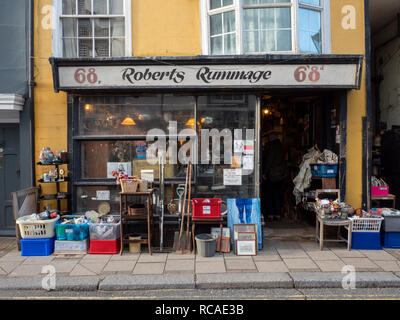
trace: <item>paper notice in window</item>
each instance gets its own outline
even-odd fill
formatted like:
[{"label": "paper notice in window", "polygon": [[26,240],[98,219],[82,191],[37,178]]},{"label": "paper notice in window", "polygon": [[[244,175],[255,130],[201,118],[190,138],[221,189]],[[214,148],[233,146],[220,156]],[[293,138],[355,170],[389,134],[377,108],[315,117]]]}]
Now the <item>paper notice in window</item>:
[{"label": "paper notice in window", "polygon": [[154,170],[141,170],[141,179],[143,180],[147,180],[149,182],[154,182]]},{"label": "paper notice in window", "polygon": [[245,155],[247,156],[243,156],[243,169],[248,170],[253,170],[254,168],[254,157],[251,155]]},{"label": "paper notice in window", "polygon": [[234,140],[234,153],[243,153],[244,147],[244,141],[242,140]]},{"label": "paper notice in window", "polygon": [[96,200],[98,200],[109,201],[110,199],[110,191],[108,190],[97,190],[96,193]]},{"label": "paper notice in window", "polygon": [[232,156],[232,168],[241,168],[241,156]]},{"label": "paper notice in window", "polygon": [[242,169],[224,169],[223,172],[223,184],[226,185],[242,185]]},{"label": "paper notice in window", "polygon": [[252,140],[245,140],[244,143],[244,153],[247,154],[254,154],[254,141]]}]

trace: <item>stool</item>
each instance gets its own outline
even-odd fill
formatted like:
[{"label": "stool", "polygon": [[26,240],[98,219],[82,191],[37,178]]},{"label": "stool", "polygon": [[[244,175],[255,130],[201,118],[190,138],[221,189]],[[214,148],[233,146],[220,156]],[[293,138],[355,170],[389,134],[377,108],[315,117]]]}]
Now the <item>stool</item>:
[{"label": "stool", "polygon": [[395,204],[396,196],[391,194],[389,194],[385,196],[371,196],[371,201],[377,201],[375,202],[386,201],[392,201],[393,207],[391,208],[395,208]]},{"label": "stool", "polygon": [[[196,224],[219,224],[220,228],[221,231],[223,227],[223,219],[222,217],[219,219],[212,219],[196,218],[192,218],[192,235],[193,249],[193,253],[196,254],[195,231]],[[222,232],[221,235],[222,237]]]},{"label": "stool", "polygon": [[[350,252],[351,248],[352,223],[350,219],[342,220],[344,219],[324,219],[317,215],[316,216],[316,241],[320,243],[320,250],[323,251],[323,245],[324,241],[327,242],[347,242],[347,248]],[[334,226],[338,227],[338,231],[337,235],[338,239],[324,239],[324,226]],[[341,226],[345,227],[348,231],[348,239],[343,238],[340,234],[340,228]]]}]

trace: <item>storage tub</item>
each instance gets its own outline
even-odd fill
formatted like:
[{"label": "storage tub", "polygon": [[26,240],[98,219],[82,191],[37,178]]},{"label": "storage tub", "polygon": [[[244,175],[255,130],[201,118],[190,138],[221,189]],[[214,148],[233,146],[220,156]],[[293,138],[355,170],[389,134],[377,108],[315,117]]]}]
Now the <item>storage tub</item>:
[{"label": "storage tub", "polygon": [[383,235],[383,247],[386,248],[390,248],[399,249],[400,247],[400,232],[384,232]]},{"label": "storage tub", "polygon": [[112,240],[90,240],[90,245],[89,254],[118,254],[120,251],[121,246],[120,239],[119,237],[118,239]]},{"label": "storage tub", "polygon": [[371,189],[371,196],[387,196],[389,193],[389,187],[387,186],[372,186]]},{"label": "storage tub", "polygon": [[56,237],[51,238],[31,239],[22,239],[20,240],[21,246],[21,255],[24,256],[47,256],[51,255],[54,251],[54,245]]},{"label": "storage tub", "polygon": [[311,164],[310,164],[312,175],[313,177],[330,178],[336,177],[338,169],[338,164],[334,163],[313,163]]},{"label": "storage tub", "polygon": [[120,238],[120,225],[119,218],[114,218],[119,222],[117,223],[95,223],[89,222],[89,230],[90,240],[114,240],[118,238]]},{"label": "storage tub", "polygon": [[357,250],[380,250],[382,249],[381,242],[381,237],[379,232],[353,232],[352,235],[352,241],[351,248]]},{"label": "storage tub", "polygon": [[[88,223],[80,224],[64,224],[58,223],[56,227],[57,240],[62,241],[82,241],[89,237],[89,230]],[[73,216],[63,216],[63,219],[66,219],[71,220],[75,217]],[[79,216],[74,216],[77,217]]]},{"label": "storage tub", "polygon": [[29,216],[25,216],[17,219],[16,222],[20,229],[20,233],[22,238],[27,239],[34,239],[53,238],[55,235],[55,225],[61,216],[57,215],[57,217],[53,219],[32,221],[29,221]]},{"label": "storage tub", "polygon": [[385,232],[400,232],[400,215],[387,215],[383,214],[384,217],[383,226],[382,230]]},{"label": "storage tub", "polygon": [[218,198],[193,198],[192,201],[193,218],[216,219],[222,218],[221,217],[220,207],[221,208],[222,199]]}]

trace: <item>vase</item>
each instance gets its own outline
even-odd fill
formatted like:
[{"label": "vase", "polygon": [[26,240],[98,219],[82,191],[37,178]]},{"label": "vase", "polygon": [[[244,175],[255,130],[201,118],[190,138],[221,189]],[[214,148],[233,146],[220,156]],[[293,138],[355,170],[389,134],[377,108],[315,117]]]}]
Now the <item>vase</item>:
[{"label": "vase", "polygon": [[41,150],[39,155],[39,159],[42,164],[52,164],[54,159],[54,154],[49,147],[46,147]]}]

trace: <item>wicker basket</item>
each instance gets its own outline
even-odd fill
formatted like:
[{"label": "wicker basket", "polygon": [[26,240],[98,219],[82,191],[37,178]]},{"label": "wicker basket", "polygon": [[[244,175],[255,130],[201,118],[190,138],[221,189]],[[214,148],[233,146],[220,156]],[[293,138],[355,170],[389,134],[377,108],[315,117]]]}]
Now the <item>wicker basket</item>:
[{"label": "wicker basket", "polygon": [[146,206],[142,207],[129,206],[128,209],[128,215],[133,216],[138,216],[138,215],[142,216],[147,214],[147,210]]},{"label": "wicker basket", "polygon": [[138,187],[139,183],[139,180],[135,178],[131,179],[121,179],[121,186],[122,192],[126,193],[130,193],[137,192]]}]

